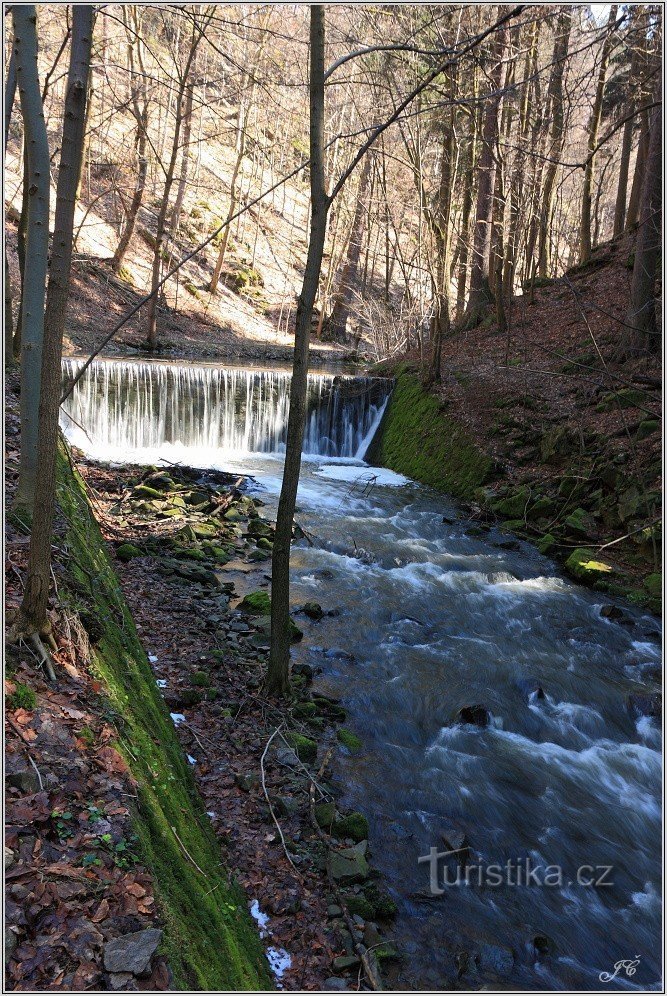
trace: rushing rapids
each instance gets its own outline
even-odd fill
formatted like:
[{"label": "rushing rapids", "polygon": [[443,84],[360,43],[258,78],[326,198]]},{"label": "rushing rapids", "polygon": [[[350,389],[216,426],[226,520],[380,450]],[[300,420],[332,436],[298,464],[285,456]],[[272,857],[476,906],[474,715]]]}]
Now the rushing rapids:
[{"label": "rushing rapids", "polygon": [[[209,455],[208,460],[254,453],[284,453],[289,409],[290,374],[282,371],[227,368],[197,364],[187,366],[161,362],[97,360],[88,369],[64,406],[63,424],[71,439],[85,446],[80,437],[85,434],[97,453],[107,458],[128,459],[130,454],[145,450],[165,455],[175,446]],[[308,455],[362,459],[381,417],[389,393],[386,379],[334,375],[310,375],[308,381],[307,417],[303,450]],[[82,360],[67,358],[63,364],[64,383],[70,382],[82,365]]]},{"label": "rushing rapids", "polygon": [[[529,543],[507,545],[507,535],[493,528],[481,537],[445,496],[357,460],[382,413],[382,396],[343,400],[343,387],[355,388],[355,381],[339,383],[338,423],[332,417],[334,380],[311,380],[311,424],[322,428],[306,436],[306,447],[324,451],[336,439],[336,454],[305,461],[299,485],[299,518],[313,543],[294,545],[291,564],[293,610],[312,599],[337,612],[311,624],[302,618],[306,636],[293,653],[317,672],[317,689],[343,701],[350,727],[363,737],[363,752],[342,762],[345,803],[368,814],[373,861],[386,875],[399,908],[394,934],[404,958],[395,983],[404,989],[646,991],[660,988],[661,735],[658,720],[640,704],[657,689],[661,671],[658,621],[623,605],[620,620],[605,617],[600,608],[610,597],[576,586]],[[286,413],[263,405],[268,427],[262,437],[240,417],[225,430],[206,421],[226,409],[197,385],[224,376],[199,367],[179,374],[180,412],[187,412],[191,435],[168,432],[167,401],[156,399],[126,362],[103,365],[75,396],[72,411],[89,436],[71,423],[66,431],[93,456],[152,462],[166,437],[185,440],[181,448],[166,446],[170,460],[252,474],[269,516],[276,507],[281,475],[279,450]],[[281,383],[284,399],[289,381],[238,371],[238,382],[267,398],[270,384]],[[463,848],[462,859],[440,864],[434,891],[425,857],[451,848]],[[503,868],[501,878],[479,880],[476,869]],[[238,454],[214,450],[221,440],[238,440]],[[481,717],[480,724],[459,722],[464,708]],[[259,438],[266,451],[244,456]],[[620,969],[609,986],[619,961],[632,967],[632,976]],[[312,400],[321,390],[319,414]],[[469,883],[456,870],[471,870]],[[163,390],[174,384],[164,372]]]}]

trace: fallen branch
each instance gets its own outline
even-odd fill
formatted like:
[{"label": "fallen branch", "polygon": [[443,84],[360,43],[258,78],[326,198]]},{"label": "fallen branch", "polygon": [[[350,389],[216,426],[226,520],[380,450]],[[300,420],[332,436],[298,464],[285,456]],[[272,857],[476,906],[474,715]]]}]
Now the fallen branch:
[{"label": "fallen branch", "polygon": [[181,848],[187,858],[197,870],[204,878],[209,878],[206,874],[200,867],[192,857],[181,840],[175,828],[172,826],[171,828],[177,841]]},{"label": "fallen branch", "polygon": [[284,836],[279,822],[276,816],[266,787],[264,761],[269,748],[274,738],[281,731],[281,726],[278,726],[271,735],[265,747],[260,760],[261,780],[263,791],[274,823],[279,833],[285,855],[289,863],[292,867],[298,878],[303,881],[302,875],[295,865],[288,851]]}]

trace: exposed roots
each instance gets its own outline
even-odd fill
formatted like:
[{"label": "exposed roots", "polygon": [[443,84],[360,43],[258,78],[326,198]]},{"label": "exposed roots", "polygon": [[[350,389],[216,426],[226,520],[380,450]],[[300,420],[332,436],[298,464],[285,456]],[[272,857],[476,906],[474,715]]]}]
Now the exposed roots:
[{"label": "exposed roots", "polygon": [[7,636],[8,643],[13,644],[23,643],[33,649],[49,680],[54,683],[57,681],[51,651],[57,651],[57,645],[54,639],[48,622],[40,631],[26,621],[18,609],[15,618],[11,620],[7,611],[8,620],[10,626]]}]

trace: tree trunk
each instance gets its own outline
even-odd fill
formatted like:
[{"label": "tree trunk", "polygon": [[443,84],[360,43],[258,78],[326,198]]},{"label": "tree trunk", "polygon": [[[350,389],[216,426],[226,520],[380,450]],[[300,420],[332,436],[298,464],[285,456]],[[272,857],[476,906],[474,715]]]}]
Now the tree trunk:
[{"label": "tree trunk", "polygon": [[562,152],[564,131],[563,78],[567,57],[572,17],[571,8],[562,6],[557,19],[553,53],[553,67],[547,95],[551,122],[549,149],[549,161],[547,165],[540,210],[538,253],[538,275],[543,278],[548,276],[549,266],[549,242],[555,185],[559,160]]},{"label": "tree trunk", "polygon": [[183,134],[181,166],[181,171],[175,200],[170,222],[172,239],[177,232],[188,179],[188,171],[190,159],[190,147],[193,109],[194,83],[187,88],[183,121]]},{"label": "tree trunk", "polygon": [[326,224],[330,201],[326,191],[324,171],[324,61],[325,35],[324,11],[323,5],[312,5],[310,9],[310,183],[312,210],[308,255],[297,309],[294,354],[285,463],[277,516],[272,561],[271,648],[266,684],[267,692],[283,696],[289,688],[290,629],[289,596],[290,550],[306,415],[308,360],[312,313],[318,289],[326,232]]},{"label": "tree trunk", "polygon": [[464,322],[468,328],[476,327],[493,299],[490,281],[490,264],[493,221],[493,209],[496,168],[495,150],[499,128],[499,113],[502,101],[502,92],[505,82],[507,66],[505,58],[509,34],[508,27],[504,24],[498,29],[494,46],[494,64],[490,74],[491,93],[487,100],[482,133],[482,145],[478,169],[479,176],[469,298]]},{"label": "tree trunk", "polygon": [[73,8],[73,18],[70,61],[64,110],[61,157],[58,174],[54,231],[46,306],[39,414],[38,473],[36,485],[27,577],[21,611],[22,624],[28,632],[43,632],[47,623],[47,606],[50,583],[51,551],[55,498],[58,421],[61,387],[61,366],[62,344],[69,290],[76,195],[82,163],[85,113],[91,52],[94,6],[75,4]]},{"label": "tree trunk", "polygon": [[[7,253],[5,249],[5,287],[4,292],[5,314],[5,366],[8,370],[13,366],[15,358],[13,352],[13,301],[9,265]],[[8,66],[5,90],[4,121],[5,151],[8,142],[11,118],[15,96],[17,81],[15,53],[13,47]]]},{"label": "tree trunk", "polygon": [[592,249],[591,232],[591,215],[592,197],[595,157],[594,153],[598,140],[598,134],[601,117],[608,62],[611,48],[612,28],[616,20],[618,6],[613,4],[610,8],[606,34],[603,44],[599,66],[597,87],[588,129],[588,156],[585,167],[582,197],[580,233],[580,263],[586,263],[590,258]]},{"label": "tree trunk", "polygon": [[347,249],[346,259],[342,269],[338,290],[334,298],[332,309],[328,322],[328,335],[335,341],[340,342],[344,341],[354,290],[354,286],[361,254],[361,243],[364,230],[367,194],[369,185],[372,158],[369,154],[364,162],[357,197],[354,216]]},{"label": "tree trunk", "polygon": [[[230,202],[227,220],[232,219],[237,211],[238,201],[237,181],[245,153],[247,135],[246,131],[248,108],[241,107],[239,111],[239,123],[237,131],[237,141],[236,145],[237,155],[234,165],[231,179]],[[210,293],[215,293],[219,282],[227,250],[231,225],[227,224],[223,232],[217,259],[208,289]]]},{"label": "tree trunk", "polygon": [[628,231],[635,227],[638,219],[645,164],[648,152],[649,138],[649,122],[648,111],[643,111],[641,115],[641,127],[630,198],[626,217],[625,230]]},{"label": "tree trunk", "polygon": [[27,159],[28,201],[26,251],[26,275],[22,297],[23,324],[21,346],[21,446],[19,480],[13,509],[21,519],[29,519],[32,514],[38,462],[38,419],[44,326],[44,301],[48,255],[49,225],[50,167],[48,140],[38,77],[36,9],[32,4],[20,5],[13,6],[14,45],[19,93],[23,118]]},{"label": "tree trunk", "polygon": [[[630,159],[632,147],[632,139],[635,122],[634,117],[628,117],[624,124],[614,218],[613,238],[617,238],[624,232]],[[628,81],[628,96],[624,112],[629,116],[634,114],[636,106],[636,95],[634,91],[637,82],[640,47],[635,43],[631,57]],[[635,8],[629,7],[631,23],[636,22],[639,26],[644,21],[641,17],[637,22]]]},{"label": "tree trunk", "polygon": [[649,351],[657,351],[659,346],[656,307],[655,289],[661,246],[662,189],[661,185],[662,163],[662,136],[661,107],[655,107],[651,115],[650,140],[643,181],[639,224],[632,276],[630,301],[625,323],[633,328],[627,332],[621,351],[623,357]]},{"label": "tree trunk", "polygon": [[[124,227],[112,260],[112,268],[116,273],[120,270],[126,252],[132,237],[144,194],[148,165],[146,154],[148,122],[148,103],[146,87],[146,76],[141,48],[140,23],[135,20],[135,30],[131,31],[128,24],[125,25],[128,35],[128,64],[131,80],[131,96],[132,108],[137,128],[135,140],[138,166],[137,177],[131,203],[126,214]],[[139,72],[135,72],[134,59],[135,42]],[[138,98],[141,93],[141,104]]]}]

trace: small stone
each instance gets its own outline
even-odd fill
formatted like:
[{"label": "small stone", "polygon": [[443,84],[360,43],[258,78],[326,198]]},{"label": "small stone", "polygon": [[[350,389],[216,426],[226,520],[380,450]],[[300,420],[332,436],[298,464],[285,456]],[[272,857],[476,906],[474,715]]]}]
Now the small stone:
[{"label": "small stone", "polygon": [[290,767],[297,766],[299,762],[298,756],[294,750],[290,748],[281,748],[276,751],[276,759],[279,763]]},{"label": "small stone", "polygon": [[617,606],[610,604],[606,604],[601,607],[600,612],[600,616],[607,619],[616,620],[621,618],[623,614],[621,609]]},{"label": "small stone", "polygon": [[307,602],[303,607],[303,611],[305,615],[314,620],[318,620],[322,618],[324,614],[322,606],[315,602]]},{"label": "small stone", "polygon": [[314,816],[318,826],[328,831],[335,819],[336,811],[335,803],[331,802],[322,802],[314,807]]},{"label": "small stone", "polygon": [[335,904],[332,904],[327,907],[327,915],[332,918],[340,917],[342,913],[341,907]]},{"label": "small stone", "polygon": [[365,856],[367,848],[365,841],[350,848],[346,848],[339,851],[330,851],[329,856],[329,867],[332,878],[340,884],[351,884],[366,880],[371,872]]},{"label": "small stone", "polygon": [[106,971],[114,973],[129,973],[140,976],[146,973],[149,968],[151,960],[162,938],[162,931],[153,927],[116,938],[108,942],[104,948],[104,966]]},{"label": "small stone", "polygon": [[130,543],[124,543],[119,546],[116,551],[116,557],[123,562],[127,562],[137,557],[143,556],[143,552],[136,546]]},{"label": "small stone", "polygon": [[109,985],[112,990],[116,991],[124,989],[133,978],[132,973],[122,972],[116,973],[109,973]]},{"label": "small stone", "polygon": [[334,959],[333,964],[334,971],[343,972],[356,967],[360,966],[360,958],[355,955],[346,955],[342,956],[339,956]]},{"label": "small stone", "polygon": [[346,980],[340,978],[332,977],[324,980],[324,991],[349,991],[348,989]]},{"label": "small stone", "polygon": [[489,710],[482,705],[476,704],[477,705],[461,707],[457,715],[457,722],[470,725],[474,725],[480,727],[485,727],[489,725],[491,717]]},{"label": "small stone", "polygon": [[7,964],[13,955],[18,945],[18,939],[14,931],[6,928],[5,933],[5,964]]},{"label": "small stone", "polygon": [[31,768],[26,768],[19,771],[6,774],[6,781],[8,786],[16,788],[21,792],[25,794],[32,795],[40,791],[40,783],[36,772]]},{"label": "small stone", "polygon": [[12,867],[15,862],[15,856],[13,851],[5,845],[4,852],[4,865],[5,871]]}]

